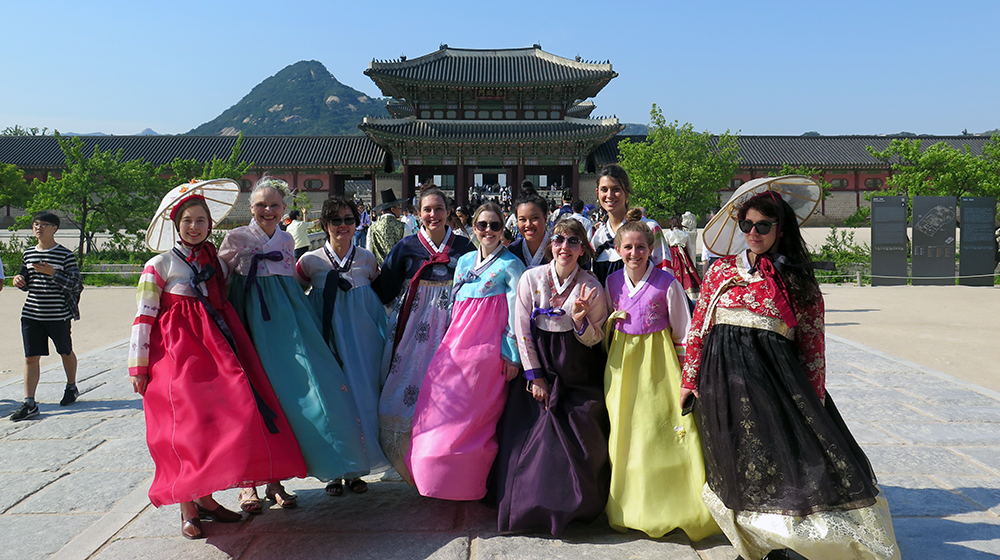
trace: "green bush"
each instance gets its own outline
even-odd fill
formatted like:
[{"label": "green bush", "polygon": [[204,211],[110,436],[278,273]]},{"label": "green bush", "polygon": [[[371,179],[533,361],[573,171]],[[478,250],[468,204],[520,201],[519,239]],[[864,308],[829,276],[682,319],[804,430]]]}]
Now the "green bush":
[{"label": "green bush", "polygon": [[831,225],[830,231],[819,251],[812,255],[813,261],[822,261],[833,262],[836,267],[836,271],[816,270],[816,276],[820,283],[832,283],[855,282],[859,271],[862,275],[862,281],[870,283],[871,265],[871,247],[866,243],[856,244],[853,231],[839,230]]}]

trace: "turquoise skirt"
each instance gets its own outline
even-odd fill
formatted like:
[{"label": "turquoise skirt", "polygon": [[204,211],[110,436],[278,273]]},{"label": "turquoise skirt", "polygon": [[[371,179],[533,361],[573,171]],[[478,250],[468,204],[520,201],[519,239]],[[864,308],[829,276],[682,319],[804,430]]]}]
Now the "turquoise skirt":
[{"label": "turquoise skirt", "polygon": [[265,370],[301,449],[309,475],[324,481],[361,476],[370,472],[368,454],[361,428],[361,420],[345,374],[324,340],[315,312],[298,283],[290,276],[265,276],[256,278],[270,316],[269,322],[264,320],[256,287],[247,293],[245,276],[233,275],[230,288],[230,300],[250,334]]},{"label": "turquoise skirt", "polygon": [[[360,415],[364,440],[367,445],[369,464],[373,472],[379,472],[387,469],[389,465],[379,445],[378,405],[380,394],[380,366],[385,342],[387,319],[384,307],[370,286],[362,286],[346,291],[339,291],[334,308],[331,337],[326,341],[343,362],[348,384]],[[322,318],[324,289],[313,287],[308,297],[318,317]]]}]

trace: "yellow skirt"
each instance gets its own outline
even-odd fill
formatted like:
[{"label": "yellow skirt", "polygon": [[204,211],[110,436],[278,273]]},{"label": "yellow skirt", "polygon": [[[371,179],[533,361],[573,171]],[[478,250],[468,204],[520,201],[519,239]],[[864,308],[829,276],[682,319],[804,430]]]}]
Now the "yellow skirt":
[{"label": "yellow skirt", "polygon": [[606,511],[611,526],[616,530],[637,529],[656,539],[677,528],[682,529],[693,542],[721,532],[702,499],[705,471],[699,435],[692,415],[682,416],[679,402],[681,372],[669,329],[657,332],[643,335],[628,335],[615,330],[610,346],[605,376],[605,396],[611,424],[609,452],[612,469],[610,493]]}]

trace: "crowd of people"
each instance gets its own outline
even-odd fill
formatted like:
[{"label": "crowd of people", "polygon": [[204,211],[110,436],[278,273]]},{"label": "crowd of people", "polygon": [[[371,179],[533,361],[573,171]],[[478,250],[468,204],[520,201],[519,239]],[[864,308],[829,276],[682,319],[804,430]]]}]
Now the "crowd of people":
[{"label": "crowd of people", "polygon": [[867,459],[845,425],[825,388],[822,297],[792,211],[780,195],[768,190],[741,205],[737,222],[749,250],[719,258],[702,280],[695,265],[693,241],[679,217],[665,230],[628,204],[631,187],[625,169],[610,164],[597,175],[598,213],[589,213],[575,200],[551,212],[547,200],[526,184],[508,212],[489,200],[470,209],[455,208],[440,189],[425,184],[414,206],[420,225],[414,232],[397,211],[400,201],[384,200],[368,231],[369,251],[356,235],[363,218],[355,202],[336,197],[324,202],[319,224],[328,237],[322,247],[297,256],[294,236],[278,227],[288,194],[283,182],[264,176],[251,191],[251,223],[228,232],[218,250],[208,241],[214,218],[195,188],[174,202],[170,216],[180,238],[176,246],[145,264],[129,357],[131,381],[144,400],[148,445],[157,469],[149,497],[155,506],[180,503],[183,536],[205,537],[202,521],[235,522],[242,517],[214,501],[212,492],[241,486],[240,507],[251,515],[263,510],[256,486],[265,486],[264,498],[288,509],[298,505],[281,481],[307,475],[323,480],[330,496],[367,490],[361,477],[391,467],[423,496],[447,500],[483,500],[496,507],[498,531],[563,533],[572,521],[591,522],[603,513],[616,530],[636,529],[657,538],[679,528],[694,542],[723,531],[744,559],[783,558],[789,548],[811,559],[899,558],[888,509]]}]

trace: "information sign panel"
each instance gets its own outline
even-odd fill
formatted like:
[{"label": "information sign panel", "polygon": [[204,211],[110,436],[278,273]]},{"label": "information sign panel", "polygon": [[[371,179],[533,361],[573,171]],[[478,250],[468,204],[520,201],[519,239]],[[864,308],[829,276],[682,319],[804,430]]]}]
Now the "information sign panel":
[{"label": "information sign panel", "polygon": [[872,241],[872,267],[872,286],[903,285],[907,284],[907,268],[908,246],[906,234],[907,218],[907,207],[906,196],[872,196],[871,201]]},{"label": "information sign panel", "polygon": [[993,274],[995,269],[996,242],[995,233],[997,202],[996,197],[961,197],[960,225],[961,229],[959,255],[960,263],[959,268],[960,284],[972,286],[994,286]]},{"label": "information sign panel", "polygon": [[912,285],[954,285],[956,269],[956,209],[954,197],[928,196],[914,196],[913,200]]}]

